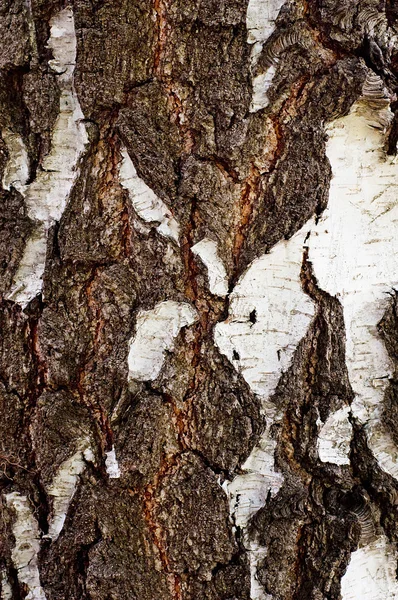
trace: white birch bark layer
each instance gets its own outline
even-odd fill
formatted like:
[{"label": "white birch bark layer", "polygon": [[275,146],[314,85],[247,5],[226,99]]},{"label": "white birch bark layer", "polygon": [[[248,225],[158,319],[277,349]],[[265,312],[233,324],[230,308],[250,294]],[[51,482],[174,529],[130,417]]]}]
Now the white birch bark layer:
[{"label": "white birch bark layer", "polygon": [[106,459],[105,463],[108,476],[112,479],[116,478],[120,478],[121,472],[116,456],[115,448],[112,446],[111,450],[106,452]]},{"label": "white birch bark layer", "polygon": [[140,218],[145,222],[155,224],[158,232],[162,235],[169,238],[179,245],[179,225],[168,207],[138,175],[131,159],[127,152],[124,148],[122,151],[122,160],[119,169],[119,176],[121,185],[127,190],[135,211]]},{"label": "white birch bark layer", "polygon": [[40,582],[40,577],[38,567],[38,554],[40,547],[40,537],[37,522],[33,515],[33,511],[27,498],[17,492],[12,492],[5,496],[7,505],[15,511],[16,519],[12,529],[15,540],[15,545],[12,551],[12,557],[13,563],[18,573],[18,579],[20,583],[26,585],[28,592],[25,600],[47,600]]},{"label": "white birch bark layer", "polygon": [[227,320],[218,324],[215,329],[215,342],[220,350],[241,373],[253,391],[267,399],[275,390],[282,373],[288,369],[297,345],[306,333],[315,311],[314,303],[301,287],[300,274],[303,256],[303,243],[311,225],[306,225],[289,240],[284,240],[275,245],[270,252],[255,260],[241,278],[230,296],[230,308]]},{"label": "white birch bark layer", "polygon": [[192,325],[197,320],[197,313],[189,304],[172,301],[158,303],[153,310],[139,312],[137,317],[136,332],[129,344],[128,364],[129,368],[129,380],[152,381],[158,377],[163,364],[165,352],[173,349],[175,340],[181,328]]},{"label": "white birch bark layer", "polygon": [[199,257],[207,269],[208,275],[210,293],[222,297],[226,296],[228,292],[228,280],[225,267],[219,255],[216,242],[208,238],[205,238],[192,247],[191,250],[194,255]]},{"label": "white birch bark layer", "polygon": [[6,570],[2,568],[1,575],[1,600],[12,600],[13,598],[13,594],[11,586],[7,576]]},{"label": "white birch bark layer", "polygon": [[48,44],[52,51],[54,58],[48,63],[57,74],[57,79],[60,90],[60,109],[52,134],[50,152],[44,159],[35,179],[30,185],[26,186],[26,170],[24,153],[16,144],[8,146],[11,155],[6,182],[11,186],[13,180],[17,181],[20,190],[24,195],[29,217],[38,223],[35,232],[28,242],[10,293],[9,298],[25,307],[41,290],[45,265],[48,228],[61,218],[74,183],[78,174],[78,163],[88,143],[88,139],[83,119],[83,115],[73,83],[73,77],[76,60],[76,39],[73,12],[67,7],[50,20],[50,38]]},{"label": "white birch bark layer", "polygon": [[322,462],[329,462],[338,465],[350,465],[349,455],[350,449],[350,444],[352,437],[352,427],[349,419],[350,407],[345,407],[330,414],[326,421],[321,427],[318,438],[318,451],[319,457]]},{"label": "white birch bark layer", "polygon": [[275,28],[275,22],[281,8],[286,0],[249,0],[246,18],[246,25],[248,32],[248,43],[253,44],[257,42],[264,43],[271,35]]},{"label": "white birch bark layer", "polygon": [[396,579],[396,573],[398,556],[394,545],[389,542],[384,534],[374,541],[360,548],[353,552],[346,573],[343,575],[341,583],[341,592],[343,600],[396,600],[398,597],[398,583]]},{"label": "white birch bark layer", "polygon": [[[251,60],[251,67],[253,72],[258,61],[263,45],[271,35],[275,28],[275,21],[285,0],[249,0],[246,18],[246,24],[248,32],[247,42],[252,45]],[[250,112],[256,112],[267,107],[269,103],[267,92],[271,86],[275,72],[275,66],[271,65],[266,72],[253,77],[252,81],[253,91]]]},{"label": "white birch bark layer", "polygon": [[89,446],[89,440],[84,440],[81,444],[77,452],[62,463],[51,485],[48,490],[48,495],[53,498],[52,509],[52,513],[47,536],[54,541],[58,538],[63,528],[65,522],[69,507],[75,493],[80,475],[85,468],[85,460],[94,461],[94,456]]},{"label": "white birch bark layer", "polygon": [[243,472],[225,486],[230,502],[231,516],[243,530],[244,544],[248,551],[251,568],[251,600],[268,600],[269,596],[264,593],[256,577],[257,567],[260,557],[265,556],[266,550],[247,535],[248,520],[264,505],[269,491],[273,495],[278,492],[283,482],[283,475],[275,471],[274,464],[275,440],[271,437],[270,428],[281,416],[269,400],[275,390],[281,375],[290,366],[296,347],[307,331],[315,312],[315,304],[302,289],[300,278],[303,254],[303,244],[310,226],[306,226],[289,240],[280,241],[269,253],[254,261],[238,283],[231,295],[229,316],[225,322],[217,324],[214,335],[215,343],[245,379],[253,391],[262,398],[262,407],[268,423],[258,445],[253,450],[242,468]]}]

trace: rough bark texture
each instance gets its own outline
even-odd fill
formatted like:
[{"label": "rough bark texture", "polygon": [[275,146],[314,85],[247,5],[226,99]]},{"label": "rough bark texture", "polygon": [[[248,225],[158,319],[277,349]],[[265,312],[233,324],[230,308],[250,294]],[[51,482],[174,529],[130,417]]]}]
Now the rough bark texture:
[{"label": "rough bark texture", "polygon": [[[357,393],[346,359],[347,311],[341,295],[323,286],[305,234],[298,247],[297,287],[309,314],[296,341],[287,339],[290,359],[279,368],[263,367],[276,377],[274,386],[263,372],[260,384],[251,381],[238,345],[227,351],[215,334],[236,320],[246,329],[248,354],[268,300],[268,289],[237,318],[231,298],[254,259],[272,260],[273,249],[289,244],[311,222],[315,228],[328,204],[332,168],[327,153],[327,126],[354,110],[383,136],[383,161],[397,152],[398,10],[392,1],[356,0],[263,1],[225,0],[2,0],[0,7],[0,167],[2,211],[0,217],[0,543],[1,599],[117,600],[332,600],[362,598],[362,591],[342,591],[342,581],[355,551],[385,539],[385,559],[396,563],[398,480],[380,462],[365,418],[349,408]],[[264,498],[239,522],[239,477],[257,471],[243,466],[266,436],[270,469],[262,473]],[[340,408],[347,407],[350,430],[346,460],[321,460],[320,427]],[[398,362],[398,317],[394,281],[383,280],[392,292],[377,330],[394,366]],[[379,405],[381,426],[397,452],[398,386],[393,369]],[[296,309],[285,306],[286,325],[274,325],[272,306],[262,335],[282,327],[289,338]],[[382,592],[370,600],[398,598],[394,583],[381,573]],[[268,34],[260,37],[252,19],[267,22]],[[267,97],[255,107],[256,80]],[[387,246],[385,261],[397,261],[393,246]],[[363,378],[381,378],[364,363]],[[391,111],[386,123],[380,123],[382,109]],[[214,242],[209,246],[191,249],[204,239]],[[151,214],[146,204],[157,203]]]}]

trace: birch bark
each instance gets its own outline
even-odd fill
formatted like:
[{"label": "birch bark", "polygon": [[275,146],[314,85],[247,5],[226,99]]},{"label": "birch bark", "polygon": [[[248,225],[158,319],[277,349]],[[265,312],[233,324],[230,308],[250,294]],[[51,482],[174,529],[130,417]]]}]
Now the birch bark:
[{"label": "birch bark", "polygon": [[0,599],[54,600],[393,600],[397,598],[398,482],[397,377],[398,348],[396,218],[397,165],[398,13],[392,2],[325,0],[113,0],[6,0],[0,7],[0,223]]}]

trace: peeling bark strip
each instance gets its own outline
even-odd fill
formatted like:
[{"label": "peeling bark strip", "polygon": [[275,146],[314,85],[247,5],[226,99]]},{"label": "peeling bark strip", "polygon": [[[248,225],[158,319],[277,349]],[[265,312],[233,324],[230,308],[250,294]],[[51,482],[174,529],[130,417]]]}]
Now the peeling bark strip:
[{"label": "peeling bark strip", "polygon": [[52,132],[51,149],[41,165],[41,171],[31,185],[27,186],[29,166],[24,142],[17,136],[6,132],[5,139],[10,157],[4,180],[6,189],[12,185],[24,195],[29,217],[37,223],[32,236],[28,241],[9,297],[25,306],[40,292],[42,276],[45,268],[47,234],[50,226],[61,217],[77,174],[78,161],[88,142],[85,126],[82,121],[83,115],[74,87],[73,78],[76,56],[76,41],[73,12],[69,9],[65,9],[56,15],[50,22],[50,38],[48,44],[54,58],[47,63],[57,75],[57,80],[60,91],[60,102],[59,113]]},{"label": "peeling bark strip", "polygon": [[144,181],[139,178],[132,162],[126,150],[122,150],[122,161],[120,169],[120,180],[122,185],[128,190],[135,210],[140,218],[149,223],[159,223],[156,228],[161,234],[172,239],[178,244],[179,242],[179,226],[175,219],[171,215],[170,211],[164,204],[145,183]]},{"label": "peeling bark strip", "polygon": [[391,1],[175,0],[58,3],[14,1],[0,8],[0,174],[2,207],[0,234],[0,596],[2,600],[125,600],[392,600],[398,598],[398,441],[397,180],[398,12]]},{"label": "peeling bark strip", "polygon": [[15,513],[15,522],[12,530],[15,540],[15,545],[12,552],[12,557],[15,567],[18,571],[18,578],[21,584],[25,584],[27,594],[25,597],[31,600],[45,600],[46,597],[40,583],[40,577],[38,567],[38,552],[40,547],[38,526],[27,498],[21,495],[17,491],[6,495],[6,500],[7,504]]},{"label": "peeling bark strip", "polygon": [[206,267],[208,272],[209,287],[210,293],[223,297],[227,296],[228,291],[228,282],[226,270],[219,256],[216,242],[206,238],[191,247],[191,252],[200,258]]},{"label": "peeling bark strip", "polygon": [[166,301],[157,305],[153,310],[140,313],[137,317],[137,329],[136,334],[130,342],[129,356],[128,360],[129,366],[129,379],[141,381],[152,381],[157,378],[162,368],[165,352],[173,349],[174,340],[182,327],[192,325],[197,318],[194,310],[187,304],[183,304],[170,301]]},{"label": "peeling bark strip", "polygon": [[318,442],[318,449],[319,457],[322,462],[329,462],[337,465],[350,464],[349,454],[350,452],[350,445],[352,438],[352,428],[349,419],[349,407],[345,407],[335,412],[330,414],[326,421],[322,426],[319,433]]},{"label": "peeling bark strip", "polygon": [[[264,44],[272,34],[275,29],[275,22],[280,10],[284,3],[284,0],[249,0],[247,11],[246,22],[248,33],[248,43],[252,44],[251,53],[251,65],[252,71],[254,71]],[[269,103],[267,92],[271,85],[275,74],[275,67],[271,64],[264,73],[257,74],[253,79],[252,83],[253,87],[253,93],[250,111],[255,112],[267,107]]]},{"label": "peeling bark strip", "polygon": [[[63,528],[70,503],[74,495],[76,489],[79,476],[83,471],[85,467],[84,459],[89,460],[94,458],[90,449],[87,447],[89,442],[86,439],[81,445],[80,449],[71,457],[62,463],[51,485],[48,490],[48,496],[53,499],[52,515],[49,523],[48,532],[48,537],[54,540],[57,539]],[[112,469],[112,476],[115,470]]]}]

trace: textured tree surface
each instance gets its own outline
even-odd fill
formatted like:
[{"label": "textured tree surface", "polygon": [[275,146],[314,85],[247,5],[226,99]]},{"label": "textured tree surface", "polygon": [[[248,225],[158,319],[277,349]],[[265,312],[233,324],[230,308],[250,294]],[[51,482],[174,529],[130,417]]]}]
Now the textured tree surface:
[{"label": "textured tree surface", "polygon": [[392,0],[98,0],[2,0],[0,6],[0,171],[2,203],[0,237],[0,573],[1,599],[60,600],[397,600],[398,484],[398,299],[398,209],[395,159],[398,135],[398,9]]}]

